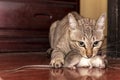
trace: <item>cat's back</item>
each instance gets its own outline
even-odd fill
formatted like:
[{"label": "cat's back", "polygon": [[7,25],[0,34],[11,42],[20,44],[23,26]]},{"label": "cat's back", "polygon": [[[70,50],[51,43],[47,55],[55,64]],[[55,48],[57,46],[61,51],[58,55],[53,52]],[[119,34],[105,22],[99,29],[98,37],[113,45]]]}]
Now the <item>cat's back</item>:
[{"label": "cat's back", "polygon": [[[51,26],[50,29],[50,33],[49,37],[50,39],[50,43],[52,48],[56,47],[56,46],[60,41],[61,39],[69,37],[65,35],[69,34],[68,33],[69,27],[69,23],[68,16],[69,12],[63,19],[55,21]],[[75,18],[77,20],[81,19],[82,17],[76,12],[70,12]]]}]

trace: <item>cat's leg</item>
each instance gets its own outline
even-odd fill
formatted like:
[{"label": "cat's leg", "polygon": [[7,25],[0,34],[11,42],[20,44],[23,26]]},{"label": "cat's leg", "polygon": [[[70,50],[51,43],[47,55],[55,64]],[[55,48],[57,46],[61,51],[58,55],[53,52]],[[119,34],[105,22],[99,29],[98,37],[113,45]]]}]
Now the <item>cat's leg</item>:
[{"label": "cat's leg", "polygon": [[66,55],[64,67],[71,68],[72,69],[76,69],[76,67],[80,60],[81,56],[77,51],[70,51],[67,56]]},{"label": "cat's leg", "polygon": [[65,54],[58,49],[56,49],[52,51],[51,60],[50,65],[55,68],[59,68],[63,66],[64,62],[64,60]]},{"label": "cat's leg", "polygon": [[64,63],[64,58],[65,56],[63,52],[60,51],[62,50],[56,49],[56,44],[57,40],[55,39],[57,39],[56,34],[59,34],[55,32],[58,27],[58,25],[60,21],[58,21],[60,20],[56,21],[51,25],[50,30],[49,39],[52,51],[51,50],[48,52],[52,52],[49,54],[51,54],[51,58],[50,65],[54,67],[54,68],[58,68],[62,67],[62,66]]},{"label": "cat's leg", "polygon": [[49,35],[49,40],[52,50],[54,48],[55,44],[55,35],[58,33],[55,33],[56,29],[57,28],[60,21],[58,20],[56,21],[51,25]]}]

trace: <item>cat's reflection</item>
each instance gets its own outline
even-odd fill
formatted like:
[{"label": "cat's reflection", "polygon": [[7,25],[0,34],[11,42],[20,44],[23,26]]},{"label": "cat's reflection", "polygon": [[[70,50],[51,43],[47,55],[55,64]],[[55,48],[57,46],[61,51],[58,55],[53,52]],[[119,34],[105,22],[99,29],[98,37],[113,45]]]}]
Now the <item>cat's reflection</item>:
[{"label": "cat's reflection", "polygon": [[105,75],[104,77],[105,70],[96,68],[91,69],[85,68],[80,68],[75,70],[65,69],[52,69],[51,71],[51,75],[50,80],[106,80]]},{"label": "cat's reflection", "polygon": [[0,80],[4,80],[1,76],[0,79]]}]

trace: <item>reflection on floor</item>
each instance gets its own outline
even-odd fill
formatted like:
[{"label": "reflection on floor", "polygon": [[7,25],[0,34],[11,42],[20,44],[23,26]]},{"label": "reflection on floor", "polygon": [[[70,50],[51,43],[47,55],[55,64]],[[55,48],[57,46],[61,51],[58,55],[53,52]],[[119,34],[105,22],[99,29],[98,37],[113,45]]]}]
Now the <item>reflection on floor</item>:
[{"label": "reflection on floor", "polygon": [[[120,80],[120,75],[119,77],[120,71],[120,64],[119,60],[109,61],[111,62],[109,68],[104,69],[92,68],[94,69],[83,68],[79,68],[75,70],[73,70],[65,68],[60,69],[44,68],[26,68],[19,70],[16,71],[12,70],[22,66],[26,65],[43,64],[49,64],[49,60],[45,54],[44,56],[41,52],[40,54],[38,53],[19,53],[21,54],[17,53],[7,54],[9,53],[5,54],[1,54],[0,57],[0,80]],[[111,68],[110,66],[115,66]],[[116,68],[118,69],[113,69]],[[13,71],[10,71],[11,70]]]}]

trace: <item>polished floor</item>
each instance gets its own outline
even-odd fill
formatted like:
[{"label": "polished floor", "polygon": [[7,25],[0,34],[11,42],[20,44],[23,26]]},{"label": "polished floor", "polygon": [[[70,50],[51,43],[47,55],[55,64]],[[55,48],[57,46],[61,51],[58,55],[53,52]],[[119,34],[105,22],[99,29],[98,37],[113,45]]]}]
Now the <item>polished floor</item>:
[{"label": "polished floor", "polygon": [[120,60],[118,59],[108,61],[110,62],[110,65],[105,69],[100,69],[92,68],[94,69],[83,68],[79,68],[75,70],[72,70],[64,68],[60,69],[44,68],[26,68],[19,70],[13,70],[15,69],[22,66],[29,65],[36,65],[34,64],[40,65],[45,64],[49,64],[49,60],[46,55],[42,55],[44,54],[37,52],[34,52],[30,53],[10,53],[0,54],[0,80],[120,80]]}]

